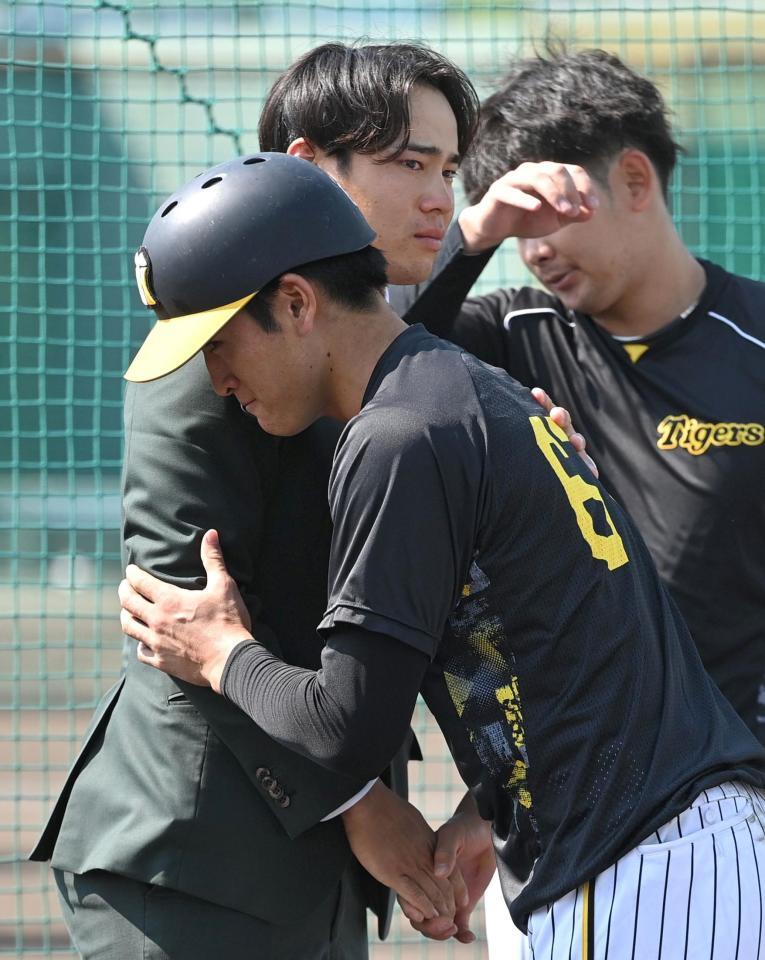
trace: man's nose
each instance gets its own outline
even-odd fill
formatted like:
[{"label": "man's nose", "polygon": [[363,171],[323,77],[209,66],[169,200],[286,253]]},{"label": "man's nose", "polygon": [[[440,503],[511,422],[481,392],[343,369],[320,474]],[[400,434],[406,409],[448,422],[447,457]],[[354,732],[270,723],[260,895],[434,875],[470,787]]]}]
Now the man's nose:
[{"label": "man's nose", "polygon": [[204,356],[210,380],[214,390],[219,395],[225,397],[233,394],[239,386],[239,381],[220,358],[213,353],[206,353]]},{"label": "man's nose", "polygon": [[454,196],[452,184],[440,173],[429,180],[427,187],[421,198],[420,207],[425,212],[439,211],[443,212],[447,221],[451,219],[454,207]]},{"label": "man's nose", "polygon": [[527,265],[532,266],[541,264],[548,260],[553,258],[555,254],[554,248],[550,241],[549,237],[543,237],[539,238],[526,238],[519,240],[519,248],[522,259]]}]

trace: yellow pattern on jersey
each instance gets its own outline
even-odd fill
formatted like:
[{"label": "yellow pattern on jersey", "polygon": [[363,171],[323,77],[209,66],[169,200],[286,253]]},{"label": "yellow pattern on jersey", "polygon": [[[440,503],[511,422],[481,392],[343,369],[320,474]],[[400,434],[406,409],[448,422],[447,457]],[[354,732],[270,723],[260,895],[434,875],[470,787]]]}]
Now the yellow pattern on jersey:
[{"label": "yellow pattern on jersey", "polygon": [[[503,709],[509,726],[513,743],[525,757],[525,735],[517,676],[511,676],[511,684],[496,689],[496,697]],[[511,773],[506,785],[517,797],[522,806],[530,810],[532,803],[531,794],[526,783],[527,777],[527,765],[522,759],[516,759]]]}]

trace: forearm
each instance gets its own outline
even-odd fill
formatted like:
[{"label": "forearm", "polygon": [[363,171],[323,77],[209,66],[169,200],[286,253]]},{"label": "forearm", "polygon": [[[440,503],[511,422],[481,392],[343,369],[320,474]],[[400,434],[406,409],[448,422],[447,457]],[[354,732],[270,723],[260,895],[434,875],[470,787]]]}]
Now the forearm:
[{"label": "forearm", "polygon": [[379,774],[402,743],[428,660],[426,655],[391,638],[354,628],[334,632],[326,646],[319,672],[288,666],[255,641],[238,645],[230,654],[221,678],[221,692],[254,720],[265,732],[286,746],[339,773],[367,780]]}]

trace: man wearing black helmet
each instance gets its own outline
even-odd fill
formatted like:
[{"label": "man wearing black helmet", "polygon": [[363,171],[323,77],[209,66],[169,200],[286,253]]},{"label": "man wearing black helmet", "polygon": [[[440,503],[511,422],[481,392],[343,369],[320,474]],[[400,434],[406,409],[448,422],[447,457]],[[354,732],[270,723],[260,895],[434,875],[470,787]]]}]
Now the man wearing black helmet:
[{"label": "man wearing black helmet", "polygon": [[[614,956],[694,956],[734,942],[739,960],[759,957],[765,842],[765,752],[706,674],[687,630],[628,515],[588,473],[560,430],[511,377],[398,317],[384,300],[385,265],[352,201],[322,172],[294,158],[262,155],[260,164],[241,158],[215,168],[174,195],[189,260],[225,280],[193,287],[156,237],[168,231],[160,208],[145,235],[146,258],[152,265],[151,292],[169,318],[156,324],[125,376],[138,380],[162,377],[201,350],[217,393],[235,397],[272,434],[290,436],[326,414],[345,421],[329,479],[333,527],[327,607],[318,627],[326,642],[319,671],[288,666],[259,642],[212,530],[201,543],[208,584],[202,592],[178,589],[130,565],[120,589],[123,631],[137,641],[140,661],[221,692],[274,737],[343,776],[374,776],[395,752],[420,690],[437,719],[483,818],[493,821],[499,869],[534,873],[511,907],[514,921],[528,931],[532,955],[554,958],[556,927],[583,960],[601,955],[613,932]],[[211,217],[216,202],[209,194],[227,177],[236,178],[254,213],[245,222],[238,212]],[[241,241],[234,258],[225,247],[229,227]],[[292,229],[314,236],[293,249],[288,238]],[[682,911],[686,925],[659,922]],[[346,223],[341,235],[327,227],[334,221]]]},{"label": "man wearing black helmet", "polygon": [[[33,857],[52,860],[73,939],[85,957],[114,942],[114,957],[143,956],[144,940],[171,957],[240,957],[256,946],[267,958],[360,958],[366,956],[366,906],[377,911],[382,936],[390,925],[390,895],[352,861],[343,826],[373,844],[379,836],[396,875],[408,875],[428,917],[444,912],[434,929],[454,933],[454,894],[445,880],[430,881],[433,835],[421,817],[387,786],[404,793],[411,735],[391,771],[344,815],[341,808],[366,788],[365,782],[328,773],[266,738],[241,712],[205,691],[163,677],[138,663],[131,643],[126,675],[101,703],[80,756]],[[233,402],[214,396],[201,361],[156,384],[131,385],[126,395],[124,497],[126,557],[175,584],[191,587],[205,583],[197,549],[205,528],[218,526],[253,620],[289,662],[318,667],[321,645],[314,628],[324,604],[330,527],[325,484],[339,428],[326,420],[292,441],[273,441]],[[349,48],[332,43],[305,55],[278,84],[266,107],[273,129],[299,124],[284,147],[303,154],[324,148],[352,179],[357,170],[374,169],[385,185],[387,208],[396,215],[380,238],[401,257],[391,256],[398,282],[425,278],[435,258],[435,231],[444,232],[452,215],[452,176],[475,128],[478,99],[461,71],[432,51],[412,44]],[[407,141],[418,120],[411,113],[412,88],[459,116],[459,144],[446,154],[435,141],[371,168],[390,133]],[[138,256],[135,273],[146,304],[151,302],[151,265]],[[310,112],[322,106],[343,119],[340,129],[310,122]],[[390,123],[382,135],[376,121],[385,88]],[[218,197],[220,184],[206,187],[203,195]],[[204,268],[188,282],[211,279]],[[222,238],[234,256],[236,237]]]},{"label": "man wearing black helmet", "polygon": [[[208,692],[148,670],[136,661],[131,646],[126,678],[106,697],[35,856],[57,864],[65,912],[82,953],[117,897],[127,890],[140,906],[146,896],[146,920],[133,924],[172,956],[205,955],[205,938],[224,926],[232,939],[214,942],[216,956],[236,956],[235,940],[278,940],[269,957],[365,956],[365,906],[378,912],[381,936],[388,928],[391,904],[384,890],[350,860],[343,824],[359,857],[389,855],[378,874],[394,887],[411,880],[410,896],[428,918],[454,894],[428,877],[421,860],[430,856],[432,836],[421,817],[378,780],[370,785],[329,774],[265,737],[244,715]],[[316,668],[322,648],[314,629],[325,604],[329,533],[325,483],[340,427],[326,420],[288,441],[273,442],[231,401],[214,396],[200,358],[165,380],[129,387],[126,398],[125,513],[124,530],[127,558],[176,585],[199,588],[205,581],[197,550],[204,530],[214,525],[221,533],[231,568],[259,631],[290,663]],[[259,129],[263,149],[294,153],[328,169],[365,210],[387,255],[389,279],[402,283],[426,278],[454,208],[451,183],[476,121],[475,94],[460,70],[430,50],[410,44],[351,48],[329,43],[300,59],[273,88]],[[470,939],[467,907],[451,922],[449,915],[426,922],[427,933]],[[458,117],[456,142],[445,148],[431,108],[444,106],[451,123]],[[153,300],[150,258],[138,255],[135,274],[145,303]],[[407,746],[384,780],[396,790],[405,789]],[[190,286],[213,279],[204,267],[185,277]],[[234,232],[221,239],[231,259],[238,253]],[[161,911],[168,923],[147,931]],[[210,183],[202,195],[216,197],[219,184]],[[165,207],[163,223],[172,225],[174,211]],[[360,800],[340,814],[346,801]]]}]

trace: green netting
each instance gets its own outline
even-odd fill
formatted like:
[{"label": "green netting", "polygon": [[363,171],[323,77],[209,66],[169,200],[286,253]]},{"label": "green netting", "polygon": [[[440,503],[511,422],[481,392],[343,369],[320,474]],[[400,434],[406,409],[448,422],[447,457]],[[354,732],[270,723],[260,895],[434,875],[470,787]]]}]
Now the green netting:
[{"label": "green netting", "polygon": [[[327,39],[424,39],[463,64],[483,93],[513,56],[550,33],[578,46],[604,45],[658,81],[675,112],[677,130],[687,150],[673,192],[673,205],[683,235],[693,250],[744,274],[762,278],[762,188],[765,181],[765,13],[757,2],[722,3],[610,2],[481,0],[288,0],[284,2],[52,0],[0,6],[0,577],[0,954],[28,957],[66,955],[68,944],[45,868],[23,862],[57,791],[95,702],[120,669],[120,643],[114,590],[118,579],[118,475],[121,453],[121,373],[148,323],[133,291],[130,257],[157,202],[191,174],[240,151],[257,149],[255,129],[264,93],[281,70],[304,50]],[[440,739],[422,712],[417,718],[428,761],[415,775],[414,799],[435,823],[447,816],[459,788]],[[404,925],[396,925],[388,945],[373,947],[373,957],[481,957],[484,948],[426,945]],[[523,269],[509,246],[482,279],[483,288],[524,278]]]}]

